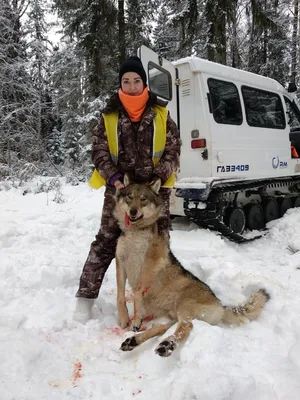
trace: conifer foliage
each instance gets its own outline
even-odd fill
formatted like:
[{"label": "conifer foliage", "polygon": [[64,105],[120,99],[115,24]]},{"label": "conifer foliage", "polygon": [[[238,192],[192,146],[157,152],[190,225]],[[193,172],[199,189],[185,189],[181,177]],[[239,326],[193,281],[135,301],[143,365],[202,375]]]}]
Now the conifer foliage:
[{"label": "conifer foliage", "polygon": [[28,69],[28,58],[26,52],[26,43],[20,20],[25,7],[21,2],[15,1],[3,0],[1,4],[0,13],[0,81],[1,79],[0,91],[0,162],[7,165],[10,168],[24,159],[30,158],[37,161],[37,148],[35,108],[36,98],[36,91]]}]

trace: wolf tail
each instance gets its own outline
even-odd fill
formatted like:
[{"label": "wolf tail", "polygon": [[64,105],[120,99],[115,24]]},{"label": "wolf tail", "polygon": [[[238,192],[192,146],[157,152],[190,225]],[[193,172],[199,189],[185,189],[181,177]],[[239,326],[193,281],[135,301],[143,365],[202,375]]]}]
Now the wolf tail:
[{"label": "wolf tail", "polygon": [[256,319],[259,315],[266,302],[270,299],[270,295],[263,289],[260,290],[252,294],[248,299],[244,305],[235,307],[229,307],[225,306],[222,321],[229,324],[239,324],[243,322],[247,319],[252,320]]}]

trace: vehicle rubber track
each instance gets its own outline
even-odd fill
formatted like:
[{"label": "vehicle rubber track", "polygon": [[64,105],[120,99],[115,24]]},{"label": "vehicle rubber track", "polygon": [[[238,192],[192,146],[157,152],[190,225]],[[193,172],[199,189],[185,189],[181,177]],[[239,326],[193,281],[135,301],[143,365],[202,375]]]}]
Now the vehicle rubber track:
[{"label": "vehicle rubber track", "polygon": [[[223,222],[226,208],[222,199],[226,193],[237,193],[242,190],[250,190],[248,189],[257,190],[270,185],[279,184],[283,185],[296,183],[300,184],[300,177],[290,177],[283,179],[270,179],[252,182],[242,182],[237,184],[227,183],[217,186],[212,189],[206,202],[206,208],[202,209],[198,208],[197,201],[185,199],[184,204],[184,211],[187,217],[202,228],[208,228],[217,231],[223,236],[236,243],[246,243],[264,237],[267,232],[248,238],[244,237],[242,234],[236,233]],[[191,204],[195,204],[193,208],[191,208]]]}]

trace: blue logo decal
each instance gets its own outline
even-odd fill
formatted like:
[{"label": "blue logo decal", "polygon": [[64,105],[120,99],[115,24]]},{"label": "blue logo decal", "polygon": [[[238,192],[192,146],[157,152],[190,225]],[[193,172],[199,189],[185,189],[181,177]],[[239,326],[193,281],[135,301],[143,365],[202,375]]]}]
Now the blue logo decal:
[{"label": "blue logo decal", "polygon": [[280,161],[279,157],[277,156],[276,156],[272,158],[272,165],[274,169],[281,168],[287,168],[288,166],[288,162],[286,161]]},{"label": "blue logo decal", "polygon": [[277,156],[275,157],[273,157],[272,160],[272,165],[274,169],[277,169],[279,165],[279,157]]}]

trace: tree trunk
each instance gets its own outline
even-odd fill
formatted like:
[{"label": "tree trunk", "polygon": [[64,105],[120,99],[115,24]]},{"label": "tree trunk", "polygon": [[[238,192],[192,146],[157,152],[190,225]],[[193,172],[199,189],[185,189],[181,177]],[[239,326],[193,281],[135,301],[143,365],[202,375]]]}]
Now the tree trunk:
[{"label": "tree trunk", "polygon": [[257,68],[255,67],[256,63],[256,58],[258,53],[255,49],[255,45],[256,31],[257,28],[255,14],[256,16],[256,1],[252,0],[251,1],[251,8],[252,12],[251,23],[250,42],[249,51],[249,56],[248,69],[253,72],[257,72]]},{"label": "tree trunk", "polygon": [[209,60],[224,64],[226,65],[226,1],[222,0],[215,2],[215,0],[209,0],[207,3],[205,12],[207,21],[210,26],[208,34],[207,54]]},{"label": "tree trunk", "polygon": [[218,17],[215,26],[216,51],[216,62],[226,65],[227,52],[226,49],[226,1],[223,0],[219,1],[219,12],[217,13]]},{"label": "tree trunk", "polygon": [[124,60],[125,60],[126,54],[125,32],[125,27],[124,6],[124,0],[119,0],[118,3],[118,25],[119,45],[119,64],[121,65]]},{"label": "tree trunk", "polygon": [[238,43],[237,38],[238,40],[238,31],[237,26],[238,28],[237,17],[237,0],[236,0],[232,2],[232,7],[230,10],[230,15],[228,15],[228,20],[231,20],[232,26],[231,50],[232,56],[232,67],[237,68],[241,68],[240,56],[239,54]]},{"label": "tree trunk", "polygon": [[37,66],[38,66],[37,79],[38,102],[37,109],[37,131],[38,153],[38,161],[41,162],[42,160],[42,95],[43,87],[42,64],[42,56],[41,52],[42,44],[42,36],[40,24],[42,22],[38,20],[39,6],[36,2],[36,9],[37,13],[35,23],[35,30],[36,38],[39,44],[36,54]]},{"label": "tree trunk", "polygon": [[299,40],[297,36],[298,34],[298,22],[299,6],[299,2],[298,0],[294,0],[294,13],[293,22],[292,43],[292,53],[291,74],[291,82],[295,84],[296,83],[296,79],[297,59],[297,48],[298,40]]}]

